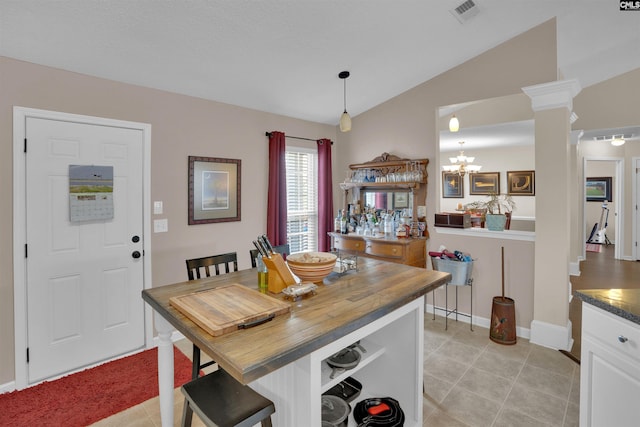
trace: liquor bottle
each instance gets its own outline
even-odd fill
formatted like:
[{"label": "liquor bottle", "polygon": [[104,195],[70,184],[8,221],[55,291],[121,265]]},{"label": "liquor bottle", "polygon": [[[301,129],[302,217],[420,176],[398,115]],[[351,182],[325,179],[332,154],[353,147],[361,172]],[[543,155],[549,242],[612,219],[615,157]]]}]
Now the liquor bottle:
[{"label": "liquor bottle", "polygon": [[346,212],[343,208],[341,218],[341,233],[344,234],[348,234],[348,223],[346,213]]},{"label": "liquor bottle", "polygon": [[336,218],[335,216],[334,223],[334,232],[339,233],[341,233],[342,229],[341,228],[341,213],[339,209]]}]

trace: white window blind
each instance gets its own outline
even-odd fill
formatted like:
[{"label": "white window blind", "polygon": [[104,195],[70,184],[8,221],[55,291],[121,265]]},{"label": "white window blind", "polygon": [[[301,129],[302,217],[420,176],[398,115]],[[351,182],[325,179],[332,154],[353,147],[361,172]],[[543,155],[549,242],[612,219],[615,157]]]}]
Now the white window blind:
[{"label": "white window blind", "polygon": [[317,224],[318,218],[317,203],[317,151],[298,147],[287,147],[286,154],[287,207],[287,240],[292,253],[306,251],[317,251]]}]

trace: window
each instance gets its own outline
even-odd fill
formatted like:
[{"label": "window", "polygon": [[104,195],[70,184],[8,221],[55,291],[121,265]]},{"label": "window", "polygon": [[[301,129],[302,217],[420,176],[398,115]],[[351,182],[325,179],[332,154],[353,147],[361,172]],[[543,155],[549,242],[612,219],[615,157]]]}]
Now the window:
[{"label": "window", "polygon": [[287,242],[292,253],[306,251],[317,251],[318,214],[317,207],[317,150],[297,147],[287,147],[286,154],[287,215]]}]

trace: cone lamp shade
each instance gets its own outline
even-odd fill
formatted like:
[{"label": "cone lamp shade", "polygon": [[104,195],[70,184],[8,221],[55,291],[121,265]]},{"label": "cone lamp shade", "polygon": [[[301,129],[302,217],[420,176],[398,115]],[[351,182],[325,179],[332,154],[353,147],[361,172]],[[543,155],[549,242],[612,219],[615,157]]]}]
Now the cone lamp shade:
[{"label": "cone lamp shade", "polygon": [[345,110],[342,115],[341,115],[339,124],[340,126],[340,130],[343,132],[347,132],[351,130],[351,119],[349,115],[346,110]]}]

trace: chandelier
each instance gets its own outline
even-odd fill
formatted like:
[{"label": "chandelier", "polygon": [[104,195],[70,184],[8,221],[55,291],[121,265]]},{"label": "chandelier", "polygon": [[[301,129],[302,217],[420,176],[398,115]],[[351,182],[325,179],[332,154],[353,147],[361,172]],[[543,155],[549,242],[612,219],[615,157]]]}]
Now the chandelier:
[{"label": "chandelier", "polygon": [[464,140],[459,142],[461,148],[459,156],[453,157],[448,158],[452,164],[443,166],[444,171],[457,173],[461,176],[463,176],[468,172],[469,174],[477,172],[481,169],[481,165],[472,165],[476,157],[471,157],[464,155],[464,151],[462,149],[464,144]]}]

